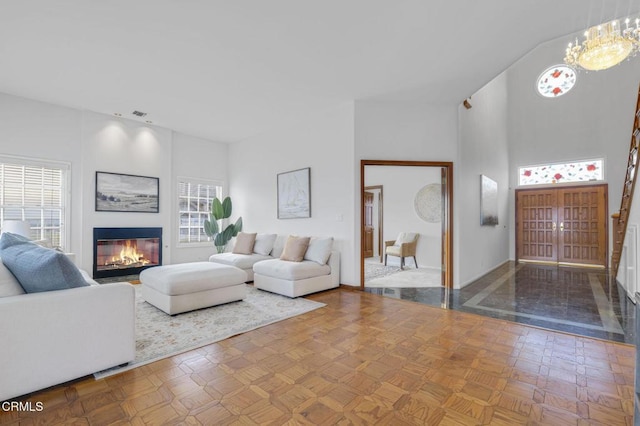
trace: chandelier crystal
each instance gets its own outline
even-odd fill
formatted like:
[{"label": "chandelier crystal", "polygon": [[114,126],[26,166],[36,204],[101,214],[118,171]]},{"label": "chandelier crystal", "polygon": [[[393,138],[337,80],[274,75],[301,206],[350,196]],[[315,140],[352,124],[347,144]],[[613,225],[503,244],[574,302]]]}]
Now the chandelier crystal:
[{"label": "chandelier crystal", "polygon": [[585,33],[585,39],[580,45],[576,37],[575,44],[569,42],[564,60],[566,64],[576,68],[580,67],[586,70],[594,71],[607,69],[618,64],[629,56],[634,56],[640,48],[640,18],[635,20],[635,27],[630,27],[628,17],[625,21],[626,28],[622,31],[618,20],[614,20],[589,28]]}]

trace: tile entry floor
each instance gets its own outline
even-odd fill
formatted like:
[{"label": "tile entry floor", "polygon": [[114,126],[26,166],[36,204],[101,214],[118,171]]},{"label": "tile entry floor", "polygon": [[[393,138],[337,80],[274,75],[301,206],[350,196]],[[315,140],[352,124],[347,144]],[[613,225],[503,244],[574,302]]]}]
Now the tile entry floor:
[{"label": "tile entry floor", "polygon": [[451,309],[579,335],[626,343],[635,344],[634,321],[634,305],[620,286],[610,278],[606,270],[589,268],[564,267],[547,265],[508,262],[461,289],[449,290],[441,288],[365,288],[367,292]]}]

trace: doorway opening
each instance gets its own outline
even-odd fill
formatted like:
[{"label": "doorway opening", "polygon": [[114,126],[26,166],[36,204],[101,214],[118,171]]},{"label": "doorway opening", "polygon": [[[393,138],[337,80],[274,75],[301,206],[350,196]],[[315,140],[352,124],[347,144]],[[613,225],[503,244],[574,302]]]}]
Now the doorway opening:
[{"label": "doorway opening", "polygon": [[374,186],[365,186],[364,199],[363,197],[364,207],[364,229],[363,227],[364,248],[363,255],[365,259],[370,258],[379,258],[379,262],[382,263],[384,254],[383,247],[384,224],[383,217],[384,213],[383,206],[383,185],[376,185]]},{"label": "doorway opening", "polygon": [[[361,179],[360,198],[361,203],[360,256],[360,288],[365,289],[365,258],[383,260],[386,249],[387,237],[394,238],[397,231],[385,224],[392,215],[384,211],[383,202],[388,202],[391,195],[390,188],[367,181],[367,169],[371,175],[373,170],[383,169],[396,167],[407,168],[411,167],[426,168],[431,168],[435,170],[437,183],[431,184],[429,190],[437,192],[439,200],[437,210],[437,236],[439,240],[438,257],[440,281],[440,285],[446,289],[453,289],[453,162],[423,161],[382,160],[361,160],[360,175]],[[424,201],[424,197],[418,198],[418,193],[412,193],[409,206],[415,203],[415,208],[419,210],[420,201]],[[409,234],[415,233],[420,234],[420,226],[413,226],[403,235],[407,238],[412,238]],[[393,203],[394,208],[412,209],[407,206],[407,201],[401,204]],[[419,188],[429,183],[421,181],[419,182],[406,182],[406,186],[419,184]],[[411,259],[415,258],[415,254],[409,254],[408,265],[414,265]],[[403,259],[390,255],[389,258],[402,263]],[[425,219],[417,210],[413,215]],[[385,194],[382,198],[382,187],[384,187]],[[399,229],[409,225],[401,224]],[[393,236],[387,234],[393,232]]]}]

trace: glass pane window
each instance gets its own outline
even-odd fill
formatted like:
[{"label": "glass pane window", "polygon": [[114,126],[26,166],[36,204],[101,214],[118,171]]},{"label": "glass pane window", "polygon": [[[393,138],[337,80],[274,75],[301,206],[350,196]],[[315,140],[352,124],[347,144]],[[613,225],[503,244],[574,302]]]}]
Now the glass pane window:
[{"label": "glass pane window", "polygon": [[67,182],[70,168],[68,164],[14,157],[0,157],[0,226],[4,220],[25,220],[29,222],[31,230],[31,238],[35,240],[45,240],[54,247],[64,248],[66,241],[66,232],[64,222],[67,212]]},{"label": "glass pane window", "polygon": [[222,183],[182,177],[178,179],[178,215],[179,221],[178,226],[179,244],[198,243],[210,242],[204,230],[204,221],[209,218],[209,213],[213,199],[217,197],[222,200]]},{"label": "glass pane window", "polygon": [[604,181],[603,164],[603,159],[592,160],[531,166],[519,167],[519,185],[534,185],[592,181]]}]

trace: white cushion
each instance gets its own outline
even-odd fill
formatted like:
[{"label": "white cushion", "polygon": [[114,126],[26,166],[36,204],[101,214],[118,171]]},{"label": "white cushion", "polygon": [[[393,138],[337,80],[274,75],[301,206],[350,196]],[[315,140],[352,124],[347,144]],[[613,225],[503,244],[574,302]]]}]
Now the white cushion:
[{"label": "white cushion", "polygon": [[91,285],[100,285],[100,284],[91,278],[89,274],[85,271],[81,269],[79,269],[81,274],[87,283]]},{"label": "white cushion", "polygon": [[253,248],[253,253],[260,255],[268,256],[271,252],[274,246],[276,240],[277,234],[257,234]]},{"label": "white cushion", "polygon": [[318,263],[311,261],[293,262],[274,259],[256,263],[253,267],[254,273],[286,280],[298,280],[325,275],[329,275],[332,269],[327,265],[319,265]]},{"label": "white cushion", "polygon": [[3,263],[0,258],[0,297],[5,297],[18,295],[25,294],[24,290],[19,283],[15,277]]},{"label": "white cushion", "polygon": [[306,252],[304,256],[304,260],[308,260],[313,261],[321,265],[326,264],[331,252],[333,245],[333,237],[325,238],[317,238],[313,237],[310,241]]},{"label": "white cushion", "polygon": [[403,243],[410,243],[414,241],[416,237],[417,233],[409,233],[401,232],[398,236],[394,244],[394,245],[398,246]]},{"label": "white cushion", "polygon": [[274,246],[271,253],[271,256],[275,258],[279,258],[281,255],[284,249],[285,244],[288,237],[288,235],[278,235],[274,243]]},{"label": "white cushion", "polygon": [[240,284],[246,282],[247,273],[236,267],[209,262],[194,262],[188,263],[151,267],[142,271],[139,276],[142,284],[150,287],[161,293],[168,295],[178,295],[187,294]]},{"label": "white cushion", "polygon": [[255,263],[266,260],[272,259],[273,257],[256,254],[247,255],[228,253],[221,253],[210,256],[209,261],[216,263],[233,266],[242,269],[251,269]]}]

